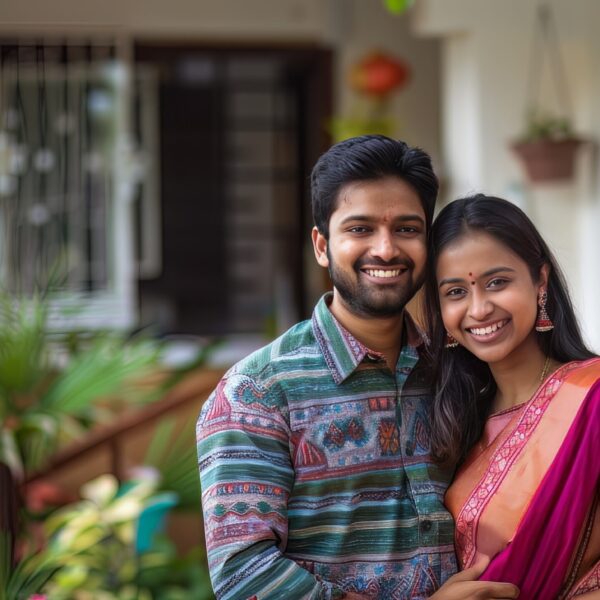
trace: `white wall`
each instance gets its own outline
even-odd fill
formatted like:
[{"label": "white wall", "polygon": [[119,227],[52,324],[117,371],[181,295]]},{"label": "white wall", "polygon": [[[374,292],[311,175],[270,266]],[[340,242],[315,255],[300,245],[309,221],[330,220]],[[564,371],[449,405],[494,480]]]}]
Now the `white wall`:
[{"label": "white wall", "polygon": [[313,39],[323,36],[328,25],[326,3],[316,0],[80,0],[1,0],[0,5],[0,27],[37,27],[41,25],[59,30],[67,28],[104,27],[129,34],[159,36],[182,36],[231,39],[265,37],[291,41],[299,39]]},{"label": "white wall", "polygon": [[[414,24],[418,34],[439,39],[443,43],[442,108],[443,156],[448,178],[447,200],[477,190],[509,198],[521,206],[533,219],[556,254],[568,280],[585,334],[596,351],[600,351],[600,313],[598,309],[600,294],[600,190],[598,182],[598,155],[591,144],[580,153],[576,177],[573,181],[532,186],[526,182],[519,164],[510,151],[509,144],[522,130],[528,95],[536,0],[419,0]],[[551,0],[551,5],[557,22],[576,131],[589,139],[600,140],[600,47],[597,25],[600,21],[600,3],[595,0]],[[547,62],[542,71],[542,96],[551,110],[558,104],[551,84],[551,73]]]}]

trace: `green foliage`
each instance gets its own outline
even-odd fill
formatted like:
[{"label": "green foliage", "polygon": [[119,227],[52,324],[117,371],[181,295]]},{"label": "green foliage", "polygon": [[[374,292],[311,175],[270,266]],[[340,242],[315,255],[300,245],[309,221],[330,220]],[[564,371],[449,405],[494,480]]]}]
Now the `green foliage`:
[{"label": "green foliage", "polygon": [[0,396],[2,400],[0,404],[0,418],[5,418],[15,407],[10,405],[15,402],[15,396],[20,393],[26,393],[35,387],[47,371],[46,358],[44,351],[45,341],[46,306],[39,297],[33,297],[28,305],[15,303],[11,296],[5,295],[0,295]]},{"label": "green foliage", "polygon": [[567,118],[557,116],[537,110],[531,110],[528,115],[526,122],[526,129],[519,141],[525,142],[529,142],[545,140],[552,140],[556,141],[573,137],[573,130],[571,124]]},{"label": "green foliage", "polygon": [[384,0],[384,4],[388,11],[394,14],[398,15],[404,12],[414,4],[414,0]]},{"label": "green foliage", "polygon": [[[172,543],[157,530],[153,535],[153,542],[148,550],[140,551],[137,543],[143,516],[161,496],[159,479],[153,476],[140,477],[120,485],[112,475],[104,475],[81,487],[81,500],[57,510],[47,518],[44,525],[49,544],[44,550],[26,557],[9,576],[8,564],[0,563],[0,600],[26,600],[34,593],[45,594],[53,600],[174,600],[186,598],[197,600],[209,600],[213,598],[205,562],[204,550],[199,546],[186,557],[178,557]],[[0,543],[8,544],[8,539],[0,537]],[[3,557],[9,554],[0,545]]]},{"label": "green foliage", "polygon": [[139,571],[168,563],[172,550],[160,552],[152,551],[140,556],[135,552],[136,525],[143,511],[153,499],[156,485],[151,479],[129,482],[126,487],[120,488],[115,478],[110,475],[104,475],[83,486],[81,492],[83,500],[58,510],[45,521],[45,528],[50,540],[48,550],[56,557],[69,557],[69,561],[44,588],[51,598],[59,600],[76,597],[76,593],[111,590],[116,592],[129,586],[137,587],[136,581]]},{"label": "green foliage", "polygon": [[27,557],[18,563],[14,568],[9,564],[11,555],[10,548],[12,539],[8,533],[0,530],[0,600],[27,600],[41,589],[53,575],[59,571],[62,565],[59,561],[44,551]]},{"label": "green foliage", "polygon": [[17,480],[23,479],[25,473],[39,470],[59,445],[81,434],[89,424],[101,419],[103,410],[98,402],[118,393],[120,399],[128,401],[133,395],[127,383],[146,372],[157,362],[158,349],[145,340],[126,340],[122,335],[105,333],[85,337],[84,341],[72,346],[77,350],[72,354],[57,340],[50,337],[47,330],[47,302],[38,295],[22,303],[8,294],[0,293],[0,462],[8,465]]},{"label": "green foliage", "polygon": [[[199,489],[193,432],[174,438],[172,426],[166,421],[157,435],[153,460],[165,477],[143,478],[120,485],[108,475],[82,487],[82,501],[50,513],[45,523],[48,543],[44,549],[27,545],[26,537],[20,533],[17,565],[11,564],[13,541],[8,532],[0,530],[0,600],[28,600],[32,594],[45,592],[53,600],[176,600],[180,598],[212,599],[203,548],[199,548],[188,557],[180,558],[169,539],[145,535],[145,544],[140,544],[140,522],[150,528],[156,521],[156,511],[167,511],[173,496],[180,496],[181,506],[199,510]],[[92,424],[114,417],[114,407],[153,400],[160,397],[188,371],[204,360],[210,348],[205,349],[187,369],[176,372],[152,390],[134,384],[157,364],[159,355],[158,344],[113,333],[80,333],[59,337],[50,335],[47,329],[47,301],[39,296],[21,303],[0,291],[0,463],[6,465],[17,483],[39,470],[61,445],[82,435]]]},{"label": "green foliage", "polygon": [[329,128],[333,139],[337,142],[354,137],[369,134],[381,134],[393,137],[397,124],[392,117],[384,116],[373,116],[363,117],[355,115],[346,118],[336,117],[331,119]]},{"label": "green foliage", "polygon": [[200,488],[197,465],[197,454],[194,428],[190,427],[178,432],[174,432],[175,424],[174,420],[163,420],[158,426],[143,463],[157,469],[161,474],[160,489],[176,492],[179,498],[178,509],[196,511],[200,510]]},{"label": "green foliage", "polygon": [[[165,573],[162,581],[153,583],[147,582],[147,587],[156,591],[155,596],[156,600],[188,600],[192,598],[196,600],[213,600],[214,597],[208,571],[204,566],[206,559],[203,547],[199,546],[190,551],[185,557],[174,559],[170,565],[169,574]],[[143,582],[147,581],[142,577]]]},{"label": "green foliage", "polygon": [[68,365],[46,392],[41,400],[41,404],[44,408],[54,410],[59,409],[69,414],[79,414],[90,406],[95,399],[107,397],[123,389],[123,384],[132,376],[141,373],[154,363],[156,358],[156,349],[146,342],[130,343],[125,344],[123,339],[113,335],[105,334],[91,340],[89,347],[71,360]]}]

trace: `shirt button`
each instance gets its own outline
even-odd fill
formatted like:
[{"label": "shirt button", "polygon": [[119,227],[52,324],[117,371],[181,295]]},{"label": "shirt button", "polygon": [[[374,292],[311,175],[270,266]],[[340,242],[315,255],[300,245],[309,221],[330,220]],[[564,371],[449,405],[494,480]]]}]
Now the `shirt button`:
[{"label": "shirt button", "polygon": [[408,456],[413,456],[414,451],[413,450],[411,447],[407,446],[405,449],[405,454]]},{"label": "shirt button", "polygon": [[421,527],[421,531],[425,532],[429,532],[431,530],[432,526],[432,521],[427,519],[422,521],[420,527]]}]

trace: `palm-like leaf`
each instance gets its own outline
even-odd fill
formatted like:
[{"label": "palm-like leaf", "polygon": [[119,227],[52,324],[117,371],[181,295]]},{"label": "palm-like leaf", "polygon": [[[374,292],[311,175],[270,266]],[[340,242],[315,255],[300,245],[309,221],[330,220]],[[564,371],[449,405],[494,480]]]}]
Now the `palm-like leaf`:
[{"label": "palm-like leaf", "polygon": [[17,441],[24,463],[24,467],[25,471],[30,471],[38,468],[48,457],[48,453],[55,450],[60,421],[56,415],[35,410],[31,410],[24,414],[20,421],[20,425],[17,434]]},{"label": "palm-like leaf", "polygon": [[16,479],[21,479],[24,472],[24,468],[22,456],[13,430],[6,428],[0,428],[0,462],[8,467]]},{"label": "palm-like leaf", "polygon": [[[16,394],[30,391],[40,380],[46,372],[47,367],[44,355],[46,341],[45,336],[46,311],[43,302],[35,297],[28,303],[18,303],[10,297],[0,294],[0,393],[6,403]],[[0,416],[7,413],[7,407],[0,404]]]},{"label": "palm-like leaf", "polygon": [[128,378],[139,375],[156,362],[157,351],[145,342],[124,344],[121,339],[106,336],[94,340],[89,348],[74,358],[66,368],[55,380],[41,400],[41,404],[45,409],[59,410],[67,414],[77,414],[90,407],[93,401],[107,397],[119,391]]},{"label": "palm-like leaf", "polygon": [[61,561],[45,551],[28,557],[20,562],[13,569],[9,563],[11,540],[10,535],[6,532],[0,530],[0,600],[26,600],[36,593],[40,592],[49,579],[62,567]]},{"label": "palm-like leaf", "polygon": [[194,428],[189,426],[182,431],[175,431],[175,424],[173,420],[168,419],[161,422],[157,428],[144,460],[145,464],[156,468],[161,473],[160,489],[174,492],[179,496],[178,510],[198,510],[200,503],[200,487],[197,468],[197,458]]},{"label": "palm-like leaf", "polygon": [[0,461],[8,465],[19,479],[24,473],[39,469],[60,444],[71,440],[87,425],[98,420],[102,410],[97,401],[117,396],[128,401],[134,396],[130,382],[141,375],[156,363],[159,349],[142,340],[124,340],[122,336],[105,334],[84,337],[74,334],[63,339],[67,344],[71,341],[72,359],[60,370],[56,360],[57,352],[56,345],[52,344],[46,327],[47,313],[47,300],[37,296],[22,302],[0,291]]}]

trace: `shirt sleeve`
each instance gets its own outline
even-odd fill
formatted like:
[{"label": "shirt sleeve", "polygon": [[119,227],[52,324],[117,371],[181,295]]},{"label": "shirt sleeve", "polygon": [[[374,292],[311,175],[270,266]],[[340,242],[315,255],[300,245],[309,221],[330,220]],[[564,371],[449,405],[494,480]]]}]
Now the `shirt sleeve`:
[{"label": "shirt sleeve", "polygon": [[282,412],[283,402],[275,387],[261,385],[252,378],[241,374],[229,374],[221,382],[205,404],[197,424],[197,437],[203,511],[209,570],[214,591],[218,600],[256,598],[261,600],[286,599],[332,600],[345,597],[341,589],[316,577],[292,560],[284,556],[288,532],[287,503],[294,480],[294,472],[290,455],[290,430]]}]

